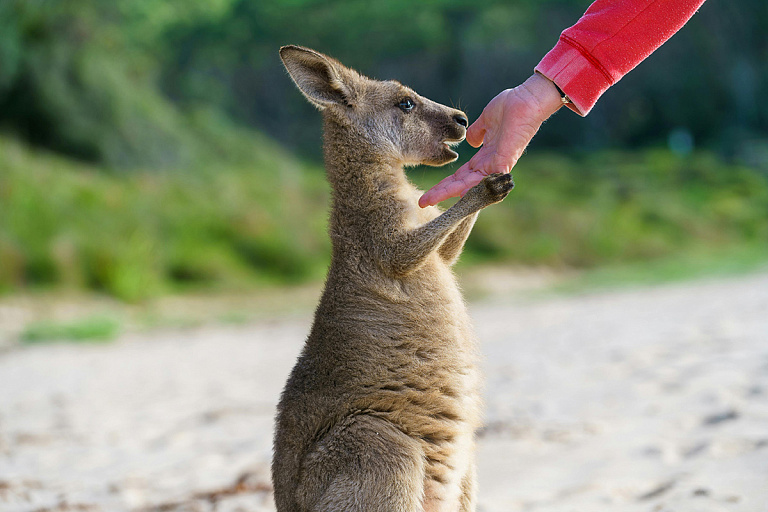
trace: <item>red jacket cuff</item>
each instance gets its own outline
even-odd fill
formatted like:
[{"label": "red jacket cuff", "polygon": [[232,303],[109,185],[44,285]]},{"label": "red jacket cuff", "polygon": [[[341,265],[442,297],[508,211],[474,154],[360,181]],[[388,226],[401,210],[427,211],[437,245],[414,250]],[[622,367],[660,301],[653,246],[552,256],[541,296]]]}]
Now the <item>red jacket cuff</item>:
[{"label": "red jacket cuff", "polygon": [[614,82],[608,73],[590,54],[560,37],[554,48],[548,52],[534,70],[554,82],[567,96],[572,101],[567,106],[580,115],[586,116],[600,97]]}]

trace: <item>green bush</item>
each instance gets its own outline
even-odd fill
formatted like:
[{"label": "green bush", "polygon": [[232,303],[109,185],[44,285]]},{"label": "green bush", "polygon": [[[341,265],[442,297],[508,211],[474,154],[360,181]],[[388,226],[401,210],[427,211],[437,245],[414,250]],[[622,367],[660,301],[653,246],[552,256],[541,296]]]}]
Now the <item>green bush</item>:
[{"label": "green bush", "polygon": [[248,139],[253,152],[250,165],[212,165],[185,171],[114,174],[49,155],[35,154],[19,143],[0,138],[0,288],[8,290],[29,287],[67,287],[100,290],[127,300],[137,300],[173,290],[195,287],[241,288],[264,282],[293,282],[321,276],[329,253],[323,212],[327,192],[320,172],[312,172],[283,153],[274,143],[255,137]]},{"label": "green bush", "polygon": [[[149,46],[153,43],[147,34],[149,28],[164,11],[162,3],[149,0],[66,0],[4,0],[0,5],[0,123],[31,143],[87,161],[101,163],[113,168],[130,168],[138,166],[170,167],[187,165],[204,154],[205,139],[192,129],[186,116],[177,110],[158,90],[154,78],[158,64],[157,48],[140,47],[137,38]],[[142,9],[156,11],[154,16],[136,14]],[[175,5],[174,9],[181,10],[184,5]],[[144,23],[130,23],[141,18]]]},{"label": "green bush", "polygon": [[[466,261],[492,260],[567,268],[587,268],[622,263],[648,261],[675,255],[747,245],[764,247],[768,260],[768,176],[754,169],[725,163],[708,153],[697,153],[683,158],[663,150],[649,150],[644,152],[600,152],[573,157],[549,155],[525,156],[513,171],[517,186],[504,202],[489,208],[482,213],[467,244]],[[426,173],[421,181],[425,187],[437,180],[433,173]]]},{"label": "green bush", "polygon": [[[320,279],[327,265],[330,253],[326,227],[328,193],[322,169],[299,163],[273,142],[258,135],[234,131],[211,118],[206,125],[217,129],[221,140],[210,139],[229,163],[218,163],[213,159],[182,171],[115,173],[32,151],[17,141],[0,139],[0,289],[8,291],[32,287],[99,290],[131,302],[164,293],[192,288],[233,289]],[[663,150],[634,153],[599,153],[572,157],[549,155],[526,156],[514,170],[517,187],[505,201],[482,212],[462,258],[464,262],[495,261],[566,268],[589,268],[650,261],[729,248],[762,247],[768,260],[768,178],[756,170],[724,163],[706,152],[681,158]],[[425,188],[450,170],[410,172]]]}]

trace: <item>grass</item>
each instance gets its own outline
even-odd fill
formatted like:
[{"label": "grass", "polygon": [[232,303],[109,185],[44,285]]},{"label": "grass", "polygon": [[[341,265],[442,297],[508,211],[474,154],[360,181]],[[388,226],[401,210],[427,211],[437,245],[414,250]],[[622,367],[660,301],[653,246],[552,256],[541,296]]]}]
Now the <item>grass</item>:
[{"label": "grass", "polygon": [[571,158],[551,155],[539,156],[520,163],[514,171],[517,187],[504,202],[483,212],[471,237],[469,260],[490,259],[561,268],[586,269],[659,260],[685,254],[695,256],[714,249],[762,246],[768,260],[768,177],[757,170],[725,163],[708,153],[701,153],[682,158],[665,151],[648,150],[636,153],[600,153]]},{"label": "grass", "polygon": [[252,137],[250,158],[224,163],[213,161],[182,171],[116,173],[105,169],[86,166],[53,155],[36,153],[14,141],[0,139],[0,261],[0,290],[10,291],[28,288],[64,288],[102,291],[130,302],[181,290],[210,289],[240,289],[266,284],[299,282],[318,278],[323,275],[328,248],[324,212],[327,190],[322,173],[296,161],[271,142]]},{"label": "grass", "polygon": [[[210,156],[188,168],[169,171],[148,169],[123,172],[87,165],[32,149],[12,139],[0,137],[0,292],[11,293],[23,290],[85,290],[108,294],[131,303],[169,294],[196,292],[233,292],[321,280],[329,260],[330,247],[326,231],[328,189],[321,167],[297,160],[266,137],[234,130],[214,117],[197,121],[209,131]],[[720,265],[755,266],[768,259],[768,176],[759,170],[728,163],[705,151],[682,158],[662,149],[637,152],[602,152],[586,155],[527,155],[514,170],[517,186],[508,199],[483,211],[469,240],[461,264],[495,263],[586,270],[587,280],[594,282],[661,280],[702,273]],[[409,171],[420,186],[427,188],[451,169]]]},{"label": "grass", "polygon": [[26,326],[19,336],[21,343],[31,344],[55,341],[93,342],[101,342],[110,341],[117,337],[121,329],[121,323],[113,317],[105,316],[90,316],[89,317],[60,322],[46,321],[33,322]]}]

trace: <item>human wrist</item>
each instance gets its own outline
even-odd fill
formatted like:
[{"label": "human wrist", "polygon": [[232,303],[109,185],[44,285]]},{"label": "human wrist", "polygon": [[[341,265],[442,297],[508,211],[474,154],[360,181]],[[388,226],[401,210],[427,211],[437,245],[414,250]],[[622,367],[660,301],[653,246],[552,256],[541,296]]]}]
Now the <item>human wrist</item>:
[{"label": "human wrist", "polygon": [[560,92],[553,82],[541,74],[537,72],[527,79],[523,84],[528,92],[533,96],[542,112],[544,119],[548,118],[564,105],[564,103]]}]

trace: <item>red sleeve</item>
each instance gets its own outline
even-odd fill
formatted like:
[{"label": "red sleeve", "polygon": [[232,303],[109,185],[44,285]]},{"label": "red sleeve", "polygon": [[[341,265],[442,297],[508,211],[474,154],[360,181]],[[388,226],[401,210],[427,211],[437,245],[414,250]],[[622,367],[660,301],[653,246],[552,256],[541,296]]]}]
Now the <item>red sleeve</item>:
[{"label": "red sleeve", "polygon": [[563,31],[556,45],[534,69],[555,82],[572,101],[568,106],[581,115],[586,115],[605,91],[636,66],[681,28],[704,2],[704,0],[596,0],[574,26]]}]

